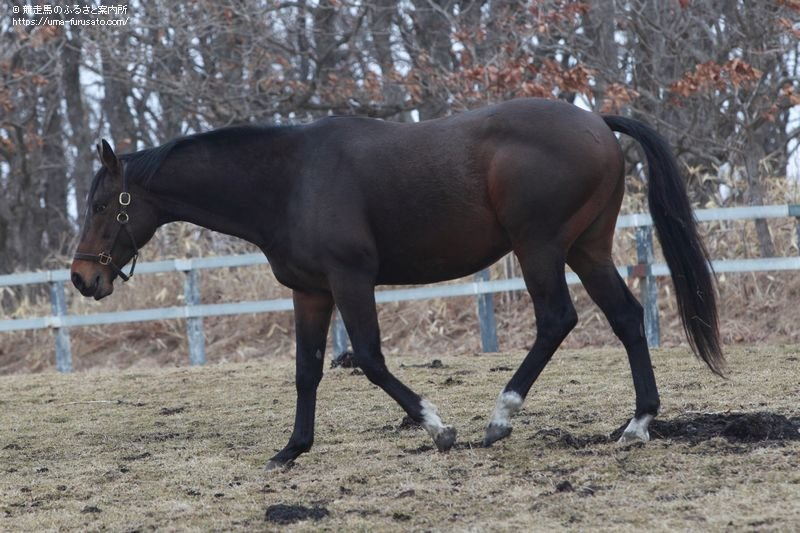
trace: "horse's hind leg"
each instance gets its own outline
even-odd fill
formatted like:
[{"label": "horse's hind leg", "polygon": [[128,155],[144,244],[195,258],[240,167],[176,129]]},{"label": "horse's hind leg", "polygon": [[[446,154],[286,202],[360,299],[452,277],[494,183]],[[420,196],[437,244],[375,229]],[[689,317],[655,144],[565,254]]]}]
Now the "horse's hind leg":
[{"label": "horse's hind leg", "polygon": [[333,309],[333,299],[330,293],[322,292],[303,292],[295,291],[293,296],[297,346],[296,357],[296,384],[297,396],[296,413],[293,432],[287,445],[268,462],[267,469],[286,465],[311,448],[314,438],[314,426],[317,389],[323,373],[323,364],[328,330]]},{"label": "horse's hind leg", "polygon": [[488,446],[510,434],[512,428],[510,419],[520,408],[528,392],[560,344],[577,322],[577,315],[571,300],[565,278],[563,251],[557,248],[539,247],[531,246],[529,250],[515,250],[521,265],[526,284],[533,301],[536,318],[536,340],[523,362],[499,396],[485,434],[484,445]]},{"label": "horse's hind leg", "polygon": [[422,398],[396,378],[386,367],[380,344],[380,336],[374,294],[374,284],[359,274],[351,274],[346,277],[330,280],[336,304],[341,314],[353,347],[355,362],[369,380],[382,389],[400,405],[412,419],[422,424],[440,451],[449,450],[455,442],[456,430],[451,426],[444,425],[438,414],[435,406]]},{"label": "horse's hind leg", "polygon": [[660,402],[644,329],[643,310],[619,274],[611,259],[610,244],[606,246],[603,241],[594,246],[589,243],[578,242],[569,252],[568,263],[580,278],[588,293],[601,309],[607,318],[613,330],[626,349],[632,373],[636,397],[636,408],[635,415],[623,433],[620,442],[649,440],[648,425],[658,411]]}]

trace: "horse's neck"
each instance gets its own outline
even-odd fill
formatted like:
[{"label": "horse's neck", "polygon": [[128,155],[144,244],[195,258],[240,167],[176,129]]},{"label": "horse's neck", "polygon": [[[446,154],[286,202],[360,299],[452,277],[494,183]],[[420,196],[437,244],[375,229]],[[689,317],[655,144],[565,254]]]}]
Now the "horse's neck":
[{"label": "horse's neck", "polygon": [[190,148],[168,159],[159,171],[159,179],[154,181],[152,190],[161,201],[162,216],[163,222],[186,221],[216,231],[245,239],[263,248],[271,238],[276,226],[280,224],[288,190],[289,181],[281,161],[269,160],[270,148],[265,145],[263,150],[256,152],[251,148],[239,151],[231,147],[204,148],[195,152]]}]

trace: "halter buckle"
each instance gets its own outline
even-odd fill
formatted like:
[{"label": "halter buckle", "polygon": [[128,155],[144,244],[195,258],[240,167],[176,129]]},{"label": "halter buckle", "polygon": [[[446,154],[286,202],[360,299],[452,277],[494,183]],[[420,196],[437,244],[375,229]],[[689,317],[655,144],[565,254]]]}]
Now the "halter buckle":
[{"label": "halter buckle", "polygon": [[126,206],[130,205],[131,201],[131,197],[129,192],[121,192],[119,196],[119,204],[122,206]]},{"label": "halter buckle", "polygon": [[111,255],[105,252],[100,252],[97,257],[98,257],[98,263],[105,266],[110,264],[112,260],[112,259]]}]

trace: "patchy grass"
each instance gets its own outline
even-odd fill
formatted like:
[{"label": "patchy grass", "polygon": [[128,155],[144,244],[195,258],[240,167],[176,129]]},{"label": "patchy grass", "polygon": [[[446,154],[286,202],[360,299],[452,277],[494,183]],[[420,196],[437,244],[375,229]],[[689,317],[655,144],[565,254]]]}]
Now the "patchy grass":
[{"label": "patchy grass", "polygon": [[441,357],[442,367],[430,368],[431,357],[392,357],[389,363],[399,377],[439,406],[443,419],[459,428],[459,445],[449,453],[437,453],[423,430],[402,424],[403,413],[388,397],[351,369],[328,370],[320,388],[316,446],[288,471],[265,472],[262,465],[289,439],[294,407],[293,362],[284,359],[193,368],[9,376],[0,378],[0,530],[232,530],[241,529],[378,531],[523,529],[630,530],[720,529],[789,530],[800,527],[800,417],[799,346],[731,349],[728,380],[716,378],[682,349],[657,350],[653,355],[664,408],[648,445],[619,446],[610,436],[631,414],[634,399],[626,359],[622,350],[564,350],[558,353],[532,390],[509,438],[488,449],[478,446],[495,397],[521,360],[522,354]]}]

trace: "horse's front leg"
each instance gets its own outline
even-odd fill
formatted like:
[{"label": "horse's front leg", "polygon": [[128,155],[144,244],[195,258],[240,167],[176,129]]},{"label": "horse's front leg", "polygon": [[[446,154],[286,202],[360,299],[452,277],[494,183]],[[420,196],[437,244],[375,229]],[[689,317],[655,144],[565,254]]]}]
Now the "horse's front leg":
[{"label": "horse's front leg", "polygon": [[296,413],[293,432],[287,445],[268,462],[267,469],[287,466],[301,454],[309,450],[313,443],[317,388],[322,377],[325,347],[333,308],[333,299],[331,294],[326,292],[306,292],[294,291],[293,295],[297,345],[296,358],[296,382],[297,398]]},{"label": "horse's front leg", "polygon": [[356,364],[370,381],[382,389],[400,405],[412,419],[420,423],[429,434],[440,451],[450,450],[456,439],[456,430],[451,426],[443,424],[435,406],[422,398],[393,375],[386,367],[380,344],[380,336],[374,294],[374,284],[370,282],[369,278],[359,273],[349,273],[335,277],[331,282],[333,294],[351,340]]}]

